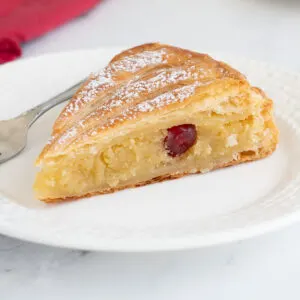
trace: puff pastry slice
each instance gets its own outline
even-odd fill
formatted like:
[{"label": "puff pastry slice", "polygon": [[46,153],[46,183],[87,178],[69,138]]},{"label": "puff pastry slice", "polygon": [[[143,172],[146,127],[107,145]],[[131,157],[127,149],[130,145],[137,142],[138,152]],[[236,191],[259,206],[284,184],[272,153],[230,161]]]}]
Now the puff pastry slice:
[{"label": "puff pastry slice", "polygon": [[34,186],[37,198],[49,202],[80,198],[97,194],[108,193],[127,188],[180,177],[188,174],[201,173],[220,168],[266,157],[275,150],[278,140],[278,131],[274,123],[273,112],[273,103],[260,89],[251,86],[243,75],[226,64],[215,60],[209,56],[162,44],[154,43],[139,46],[120,53],[101,71],[91,76],[65,107],[55,122],[51,139],[38,158],[36,164],[40,167]]}]

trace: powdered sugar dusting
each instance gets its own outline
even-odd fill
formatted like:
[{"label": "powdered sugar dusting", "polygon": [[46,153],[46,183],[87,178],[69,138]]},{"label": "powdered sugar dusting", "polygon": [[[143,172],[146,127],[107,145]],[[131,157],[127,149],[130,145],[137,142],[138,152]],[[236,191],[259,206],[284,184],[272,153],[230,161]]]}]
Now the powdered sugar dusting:
[{"label": "powdered sugar dusting", "polygon": [[[154,98],[140,103],[133,107],[127,109],[119,115],[113,118],[109,119],[107,123],[100,128],[103,129],[109,127],[118,122],[136,118],[136,116],[140,113],[150,112],[164,107],[177,102],[182,102],[186,99],[194,94],[196,88],[199,84],[197,81],[196,83],[178,88],[160,95]],[[95,135],[97,131],[93,131],[90,135]]]},{"label": "powdered sugar dusting", "polygon": [[134,112],[149,112],[169,105],[176,102],[181,102],[183,101],[189,97],[194,94],[196,86],[199,84],[197,83],[190,85],[179,88],[174,90],[175,91],[165,93],[165,94],[160,95],[153,99],[140,103],[136,106],[133,108]]},{"label": "powdered sugar dusting", "polygon": [[167,54],[166,53],[165,49],[159,49],[161,50],[151,51],[145,51],[132,56],[128,56],[123,59],[112,64],[111,63],[111,68],[112,70],[117,72],[119,71],[123,71],[133,73],[149,65],[159,64],[164,62],[163,56]]},{"label": "powdered sugar dusting", "polygon": [[195,66],[186,69],[178,68],[161,70],[154,76],[150,78],[146,79],[140,79],[138,80],[134,79],[130,81],[124,86],[117,90],[115,94],[109,99],[109,101],[101,106],[101,111],[111,111],[115,108],[127,104],[133,103],[137,99],[144,95],[143,94],[148,96],[157,90],[168,86],[174,84],[174,85],[186,80],[197,80],[199,76],[199,72],[197,72]]},{"label": "powdered sugar dusting", "polygon": [[[130,106],[137,101],[142,101],[144,104],[143,98],[151,99],[157,90],[167,87],[171,90],[175,88],[177,84],[183,83],[187,84],[195,81],[202,73],[194,65],[185,69],[180,67],[164,69],[157,71],[152,77],[145,79],[133,79],[125,85],[120,87],[114,94],[110,96],[107,102],[101,104],[97,110],[92,112],[83,119],[80,124],[82,128],[89,126],[90,120],[93,120],[92,124],[97,119],[100,123],[110,111],[116,113],[119,108],[126,109],[126,106]],[[205,84],[203,81],[201,84]],[[157,101],[159,101],[158,97]]]},{"label": "powdered sugar dusting", "polygon": [[78,111],[81,108],[82,104],[90,102],[94,100],[96,95],[101,91],[106,89],[115,85],[115,81],[113,80],[113,76],[119,72],[125,72],[134,73],[148,66],[163,63],[165,62],[164,56],[166,56],[166,52],[164,48],[156,51],[146,51],[131,56],[127,56],[120,60],[110,64],[102,70],[98,72],[93,74],[90,82],[80,91],[75,99],[69,104],[64,113],[65,116]]},{"label": "powdered sugar dusting", "polygon": [[64,115],[66,116],[75,112],[79,111],[82,106],[82,104],[90,102],[100,91],[100,90],[104,90],[114,85],[114,83],[111,78],[109,78],[106,73],[105,75],[105,70],[102,71],[103,76],[100,76],[91,80],[78,94],[74,100],[70,102],[65,111],[64,110]]},{"label": "powdered sugar dusting", "polygon": [[51,136],[48,141],[47,144],[48,145],[50,145],[53,141],[55,137],[53,136]]},{"label": "powdered sugar dusting", "polygon": [[67,140],[76,136],[77,132],[77,129],[73,127],[72,128],[66,131],[65,134],[64,134],[59,138],[57,142],[59,143],[57,144],[64,144],[66,140]]}]

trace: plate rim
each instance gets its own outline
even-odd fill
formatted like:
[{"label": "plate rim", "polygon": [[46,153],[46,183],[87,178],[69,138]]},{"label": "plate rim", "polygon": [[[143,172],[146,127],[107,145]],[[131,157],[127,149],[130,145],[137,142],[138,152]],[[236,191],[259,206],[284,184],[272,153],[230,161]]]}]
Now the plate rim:
[{"label": "plate rim", "polygon": [[93,245],[88,243],[84,245],[79,245],[73,242],[61,243],[39,237],[35,237],[35,235],[27,234],[12,233],[8,230],[4,230],[0,228],[2,234],[8,237],[13,238],[32,243],[66,249],[70,249],[86,251],[105,252],[128,253],[139,253],[162,252],[190,250],[224,245],[257,237],[281,230],[300,221],[300,210],[273,220],[266,221],[259,224],[241,228],[230,231],[225,231],[221,233],[207,234],[205,235],[206,241],[200,237],[186,238],[165,239],[163,244],[157,241],[153,240],[144,246],[140,243],[135,246],[131,243],[128,245],[126,241],[119,243],[115,243],[108,246],[104,243],[100,244],[98,243]]}]

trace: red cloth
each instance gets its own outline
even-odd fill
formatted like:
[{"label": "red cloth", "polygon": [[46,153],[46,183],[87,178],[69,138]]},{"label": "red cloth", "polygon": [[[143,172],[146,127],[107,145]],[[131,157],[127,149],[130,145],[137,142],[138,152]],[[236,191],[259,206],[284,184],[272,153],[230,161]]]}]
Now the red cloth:
[{"label": "red cloth", "polygon": [[73,18],[85,13],[99,2],[99,0],[0,0],[0,64],[13,60],[20,56],[22,51],[20,45],[22,43],[35,38],[49,31]]}]

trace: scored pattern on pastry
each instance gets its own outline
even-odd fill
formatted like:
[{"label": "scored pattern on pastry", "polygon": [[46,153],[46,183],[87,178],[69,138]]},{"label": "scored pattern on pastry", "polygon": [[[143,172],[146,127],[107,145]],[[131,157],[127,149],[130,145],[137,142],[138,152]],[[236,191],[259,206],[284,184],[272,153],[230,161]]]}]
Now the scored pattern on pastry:
[{"label": "scored pattern on pastry", "polygon": [[[108,66],[102,70],[97,73],[92,74],[89,81],[83,86],[81,91],[77,95],[70,103],[65,109],[62,113],[62,118],[73,114],[74,115],[83,107],[88,103],[94,101],[96,96],[101,92],[103,92],[114,86],[121,80],[124,73],[129,77],[129,74],[133,74],[142,69],[144,69],[150,66],[160,64],[165,62],[164,58],[165,52],[163,48],[158,50],[150,51],[145,51],[141,53],[127,57],[122,58],[113,62]],[[59,118],[56,123],[57,128],[59,123]],[[62,125],[66,124],[62,120]]]}]

